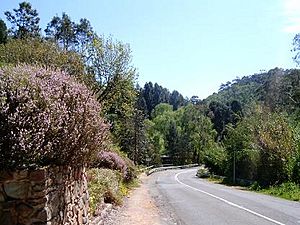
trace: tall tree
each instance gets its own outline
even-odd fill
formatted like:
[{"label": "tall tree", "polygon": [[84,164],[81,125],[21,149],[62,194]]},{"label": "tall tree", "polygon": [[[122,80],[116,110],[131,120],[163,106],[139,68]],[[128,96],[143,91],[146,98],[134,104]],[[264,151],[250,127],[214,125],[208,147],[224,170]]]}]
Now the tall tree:
[{"label": "tall tree", "polygon": [[138,109],[142,111],[146,117],[148,116],[147,105],[146,101],[143,95],[143,90],[138,84],[136,88],[137,96],[137,107],[136,105],[137,109]]},{"label": "tall tree", "polygon": [[[87,55],[85,63],[86,67],[87,75],[92,78],[92,82],[91,87],[94,91],[98,100],[103,106],[102,114],[111,123],[111,131],[116,144],[117,143],[125,152],[133,152],[130,145],[135,139],[132,135],[134,134],[134,122],[129,122],[135,119],[131,116],[136,115],[137,106],[135,106],[137,97],[137,93],[135,89],[135,85],[136,73],[135,69],[131,63],[131,53],[129,45],[118,41],[115,41],[111,38],[106,39],[102,37],[95,36],[92,42],[88,43]],[[130,155],[139,163],[141,162],[134,154]]]},{"label": "tall tree", "polygon": [[57,42],[66,50],[67,50],[76,43],[76,25],[66,13],[63,13],[61,18],[57,16],[54,16],[50,22],[48,24],[46,29],[45,30],[46,36],[53,39]]},{"label": "tall tree", "polygon": [[[147,108],[147,112],[149,117],[151,116],[151,113],[154,108],[161,103],[169,103],[170,101],[170,95],[171,95],[168,89],[164,88],[156,83],[155,82],[154,86],[152,82],[149,82],[144,85],[144,89],[142,91],[142,95],[145,100]],[[176,100],[174,97],[174,105]]]},{"label": "tall tree", "polygon": [[136,109],[135,109],[132,116],[126,121],[124,121],[125,124],[124,128],[125,128],[124,132],[126,135],[121,136],[121,150],[122,150],[128,154],[129,158],[135,162],[137,164],[146,164],[147,160],[150,156],[148,152],[149,148],[148,147],[145,123],[144,122],[145,118],[143,114],[140,110]]},{"label": "tall tree", "polygon": [[208,115],[211,119],[214,125],[215,130],[218,132],[218,139],[220,140],[224,138],[226,123],[227,125],[230,121],[231,116],[230,112],[230,108],[228,106],[218,102],[211,102],[209,105],[209,111]]},{"label": "tall tree", "polygon": [[40,17],[39,19],[37,10],[33,9],[30,3],[28,2],[23,2],[19,4],[19,8],[17,9],[13,9],[13,12],[7,11],[5,13],[7,19],[12,25],[12,26],[9,30],[10,34],[14,37],[23,39],[29,37],[36,37],[40,36],[40,29],[39,25]]},{"label": "tall tree", "polygon": [[[122,93],[126,87],[125,83],[128,82],[128,87],[135,89],[134,88],[134,84],[136,77],[136,72],[135,68],[131,65],[131,53],[130,46],[119,41],[115,41],[111,38],[105,39],[102,37],[96,37],[91,44],[90,42],[89,50],[88,61],[86,62],[88,73],[94,77],[95,83],[95,91],[97,94],[98,101],[102,103],[107,107],[111,107],[109,105],[116,103],[116,97],[118,93]],[[131,96],[127,96],[128,100],[131,100]],[[119,96],[125,99],[126,101],[126,96]]]},{"label": "tall tree", "polygon": [[182,149],[180,149],[179,142],[180,141],[179,136],[178,127],[177,129],[176,123],[175,121],[171,121],[168,131],[166,135],[166,139],[167,149],[166,148],[167,153],[171,158],[173,163],[176,164],[182,164],[180,163],[184,160],[181,153],[182,151]]},{"label": "tall tree", "polygon": [[80,19],[79,23],[75,25],[76,35],[76,48],[77,52],[78,52],[86,58],[85,60],[89,60],[87,59],[89,56],[88,51],[88,47],[91,42],[96,38],[96,33],[94,32],[89,20],[85,19],[87,18],[84,18]]},{"label": "tall tree", "polygon": [[52,19],[48,24],[45,30],[46,35],[48,39],[52,39],[58,43],[63,49],[68,50],[72,50],[76,51],[81,54],[83,58],[88,58],[89,56],[88,52],[87,52],[89,44],[92,42],[96,35],[89,21],[84,18],[80,19],[79,23],[75,23],[66,13],[63,13],[61,17],[55,16]]},{"label": "tall tree", "polygon": [[180,106],[184,106],[185,105],[185,101],[184,98],[178,91],[174,90],[171,94],[170,96],[170,100],[169,101],[172,106],[173,106],[173,110],[177,110]]},{"label": "tall tree", "polygon": [[157,165],[161,164],[161,155],[164,155],[165,153],[165,142],[163,134],[162,134],[156,129],[155,124],[155,123],[148,119],[146,119],[145,122],[146,127],[146,131],[149,147],[149,155],[151,160],[150,163],[152,165]]},{"label": "tall tree", "polygon": [[1,18],[0,21],[0,44],[6,43],[7,41],[7,27],[5,23]]},{"label": "tall tree", "polygon": [[294,51],[296,53],[294,57],[293,58],[293,59],[299,66],[300,62],[300,33],[299,33],[297,34],[296,34],[293,40],[293,47],[292,51]]}]

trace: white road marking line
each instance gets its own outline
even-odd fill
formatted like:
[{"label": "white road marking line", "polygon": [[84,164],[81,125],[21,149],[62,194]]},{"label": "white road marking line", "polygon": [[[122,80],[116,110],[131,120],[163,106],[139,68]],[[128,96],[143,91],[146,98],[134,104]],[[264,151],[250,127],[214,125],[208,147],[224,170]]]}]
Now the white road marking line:
[{"label": "white road marking line", "polygon": [[198,189],[182,182],[178,179],[178,176],[181,174],[186,173],[191,171],[183,171],[185,172],[180,172],[175,175],[175,180],[182,185],[183,185],[194,190],[202,193],[219,200],[227,204],[245,211],[262,218],[266,220],[274,223],[280,225],[285,225],[285,224],[275,220],[263,215],[251,210],[239,205],[222,198],[214,195],[205,191]]}]

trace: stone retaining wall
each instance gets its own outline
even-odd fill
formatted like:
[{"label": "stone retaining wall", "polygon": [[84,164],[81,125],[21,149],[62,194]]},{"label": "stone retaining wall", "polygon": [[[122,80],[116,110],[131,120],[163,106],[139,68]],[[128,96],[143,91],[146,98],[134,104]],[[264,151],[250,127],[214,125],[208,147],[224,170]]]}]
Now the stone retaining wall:
[{"label": "stone retaining wall", "polygon": [[52,167],[35,170],[26,170],[10,172],[4,171],[0,171],[0,225],[40,225],[44,224],[51,225],[63,225],[88,224],[88,201],[89,197],[87,187],[87,178],[85,168],[74,168],[62,166],[60,167]]}]

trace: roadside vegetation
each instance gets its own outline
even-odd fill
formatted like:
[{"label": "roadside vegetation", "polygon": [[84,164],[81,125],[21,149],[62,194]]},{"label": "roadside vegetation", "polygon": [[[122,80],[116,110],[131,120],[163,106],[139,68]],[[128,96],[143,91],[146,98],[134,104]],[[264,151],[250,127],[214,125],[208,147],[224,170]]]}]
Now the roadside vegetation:
[{"label": "roadside vegetation", "polygon": [[289,200],[296,201],[300,201],[300,186],[294,182],[285,182],[279,185],[275,185],[264,187],[260,186],[258,182],[251,182],[247,181],[239,180],[234,183],[233,184],[232,180],[222,176],[213,175],[206,171],[204,173],[203,170],[199,170],[197,173],[198,178],[203,178],[207,179],[211,182],[228,186],[236,186],[240,188],[242,188],[249,191],[253,191],[282,198]]},{"label": "roadside vegetation", "polygon": [[[201,100],[196,96],[185,98],[176,90],[170,91],[156,83],[148,82],[142,87],[138,86],[136,69],[132,63],[130,46],[112,38],[96,33],[88,20],[83,18],[76,22],[65,13],[53,17],[42,33],[38,13],[28,2],[21,2],[18,8],[4,13],[10,26],[0,19],[0,133],[0,161],[2,168],[29,166],[30,167],[64,163],[75,164],[85,164],[89,166],[89,187],[91,195],[91,212],[94,213],[101,201],[118,204],[137,178],[137,166],[168,164],[180,165],[194,163],[204,164],[208,170],[200,173],[224,176],[233,183],[240,179],[256,182],[252,189],[299,201],[300,166],[300,70],[275,68],[271,70],[239,78],[221,85],[219,91],[206,98]],[[294,41],[295,62],[299,63],[300,35],[296,35]],[[7,146],[13,146],[13,151],[5,150]]]},{"label": "roadside vegetation", "polygon": [[137,75],[131,61],[130,47],[122,42],[96,34],[88,20],[83,18],[78,22],[74,22],[65,12],[60,16],[54,16],[42,34],[41,30],[38,13],[29,2],[21,2],[18,8],[4,13],[10,26],[0,20],[0,142],[0,165],[2,169],[19,169],[61,165],[78,166],[84,166],[88,168],[91,214],[95,212],[97,207],[102,207],[101,203],[121,204],[122,198],[136,182],[137,176],[136,165],[140,162],[129,159],[132,144],[128,141],[134,139],[134,119],[132,115],[136,112],[137,91],[135,82]]},{"label": "roadside vegetation", "polygon": [[[300,201],[300,186],[297,184],[293,182],[287,182],[279,185],[271,186],[267,188],[264,188],[256,190],[257,191],[262,193],[271,195],[279,197],[290,200],[296,201]],[[253,189],[251,186],[250,189]]]},{"label": "roadside vegetation", "polygon": [[115,205],[121,205],[123,202],[123,198],[129,194],[130,190],[139,186],[138,180],[134,179],[129,181],[125,181],[122,176],[119,172],[114,170],[101,168],[93,168],[88,171],[88,180],[89,178],[88,187],[90,195],[90,213],[93,215],[97,214],[97,210],[100,209],[103,203],[109,203]]}]

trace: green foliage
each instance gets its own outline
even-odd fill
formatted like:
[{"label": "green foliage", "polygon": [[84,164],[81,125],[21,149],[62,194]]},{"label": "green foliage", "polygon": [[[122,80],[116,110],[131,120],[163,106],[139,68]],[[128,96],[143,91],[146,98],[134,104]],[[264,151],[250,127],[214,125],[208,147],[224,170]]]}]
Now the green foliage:
[{"label": "green foliage", "polygon": [[148,152],[149,148],[148,147],[148,142],[146,134],[146,129],[144,121],[144,116],[142,112],[136,109],[135,109],[132,116],[130,117],[125,121],[124,121],[123,125],[125,129],[123,130],[124,134],[121,138],[121,150],[127,153],[130,159],[132,159],[135,163],[139,165],[142,164],[146,164],[146,159],[150,156]]},{"label": "green foliage", "polygon": [[245,179],[257,180],[262,184],[266,185],[271,184],[280,183],[291,178],[294,161],[293,160],[296,154],[295,141],[292,128],[283,114],[270,112],[266,109],[258,107],[255,113],[247,116],[235,129],[232,127],[228,127],[228,132],[227,137],[224,143],[229,154],[229,174],[232,170],[234,152],[236,155],[236,167],[237,177]]},{"label": "green foliage", "polygon": [[90,23],[87,19],[80,19],[80,22],[77,24],[71,20],[71,19],[66,13],[62,13],[62,17],[54,16],[48,24],[46,30],[45,28],[46,37],[53,40],[60,45],[63,49],[68,50],[74,50],[82,54],[86,54],[85,50],[86,50],[88,44],[89,44],[93,41],[95,34]]},{"label": "green foliage", "polygon": [[203,163],[206,165],[210,172],[220,175],[225,175],[227,160],[227,153],[223,147],[219,144],[217,143],[211,142],[211,146],[208,147],[210,148],[205,148],[203,154]]},{"label": "green foliage", "polygon": [[210,174],[208,169],[204,167],[200,167],[197,172],[196,176],[200,178],[206,178],[210,177]]},{"label": "green foliage", "polygon": [[92,94],[84,85],[80,84],[63,72],[57,71],[47,70],[43,68],[23,65],[14,67],[7,66],[0,69],[0,167],[6,169],[11,169],[51,165],[83,165],[91,163],[99,149],[106,149],[108,127],[100,116],[101,107]]},{"label": "green foliage", "polygon": [[[130,88],[134,93],[134,82],[136,75],[135,68],[131,64],[131,51],[129,45],[118,41],[113,41],[112,38],[105,39],[102,37],[95,37],[92,43],[89,44],[87,56],[88,60],[86,63],[87,68],[89,73],[92,74],[95,79],[95,89],[98,96],[98,101],[107,105],[106,108],[112,107],[114,102],[121,98],[121,95],[126,93],[122,93],[122,90]],[[132,97],[128,95],[129,93],[126,94],[123,100],[128,96],[131,101]],[[133,95],[135,99],[135,94],[133,94]],[[111,101],[106,101],[108,99]]]},{"label": "green foliage", "polygon": [[161,155],[166,155],[170,157],[173,164],[180,165],[180,164],[199,163],[207,163],[212,172],[223,171],[224,164],[226,157],[226,153],[222,147],[214,141],[217,133],[213,129],[213,125],[208,117],[205,116],[203,111],[200,110],[197,106],[190,104],[175,111],[173,111],[173,107],[165,103],[162,103],[157,105],[152,112],[152,121],[148,121],[149,127],[147,131],[152,144]]},{"label": "green foliage", "polygon": [[[227,163],[227,175],[232,176],[234,156],[236,159],[236,175],[240,178],[258,180],[260,184],[267,185],[292,180],[297,183],[299,182],[299,145],[300,141],[299,122],[299,92],[300,76],[299,70],[294,69],[286,70],[275,68],[269,71],[244,77],[222,85],[218,93],[208,97],[204,102],[210,105],[207,115],[211,118],[219,137],[217,140],[223,142],[228,154]],[[299,35],[294,40],[296,45],[294,50],[299,53]],[[236,99],[240,104],[231,105]],[[299,60],[298,54],[294,60]]]},{"label": "green foliage", "polygon": [[169,95],[170,95],[169,91],[156,83],[153,86],[152,82],[149,82],[145,84],[143,89],[142,91],[142,95],[145,100],[146,106],[146,111],[147,111],[149,116],[151,115],[152,111],[158,104],[163,103],[168,103],[169,101]]},{"label": "green foliage", "polygon": [[5,44],[7,41],[7,27],[5,23],[1,18],[0,21],[0,44]]},{"label": "green foliage", "polygon": [[153,86],[152,82],[149,82],[144,85],[144,87],[141,92],[141,98],[144,103],[144,105],[143,110],[146,116],[147,114],[149,118],[153,118],[152,112],[158,104],[164,103],[172,105],[173,110],[177,110],[178,109],[182,106],[186,105],[186,101],[183,97],[179,92],[175,90],[171,93],[170,93],[168,89],[164,88],[156,83]]},{"label": "green foliage", "polygon": [[185,105],[186,103],[185,99],[183,97],[178,91],[175,90],[171,93],[169,101],[170,105],[174,106],[173,107],[173,110],[176,110],[180,108],[180,107]]},{"label": "green foliage", "polygon": [[85,64],[88,76],[93,78],[90,86],[94,91],[96,93],[98,102],[102,103],[103,109],[102,114],[111,124],[111,131],[113,135],[114,142],[121,147],[121,150],[127,152],[130,157],[136,162],[141,163],[143,156],[137,156],[139,152],[135,153],[138,149],[141,153],[145,152],[145,148],[138,148],[144,146],[144,134],[138,132],[143,130],[143,118],[139,111],[140,110],[135,110],[135,106],[137,95],[134,85],[136,74],[135,69],[131,64],[131,58],[129,45],[114,41],[110,38],[105,40],[103,37],[95,37],[92,42],[89,42],[87,46],[87,51]]},{"label": "green foliage", "polygon": [[294,140],[293,131],[285,117],[281,114],[264,112],[264,113],[259,115],[258,126],[255,127],[255,132],[256,140],[257,144],[260,149],[260,157],[261,163],[258,172],[258,179],[264,183],[280,183],[286,180],[290,179],[292,172],[290,166],[290,160],[294,157],[296,152]]},{"label": "green foliage", "polygon": [[63,13],[61,18],[57,16],[54,16],[50,22],[48,24],[46,30],[45,28],[45,32],[48,38],[52,38],[53,39],[58,43],[62,45],[63,49],[68,50],[71,46],[75,44],[76,40],[76,32],[75,23],[71,21],[70,17],[65,13]]},{"label": "green foliage", "polygon": [[242,78],[238,78],[224,85],[222,85],[218,93],[215,93],[204,100],[208,105],[212,102],[229,103],[235,100],[239,102],[243,107],[244,111],[249,109],[253,103],[260,102],[269,108],[273,111],[283,111],[292,112],[300,106],[298,99],[300,93],[299,88],[300,79],[299,78],[299,70],[295,69],[286,70],[278,68],[274,68],[267,72],[263,72],[249,76],[245,76]]},{"label": "green foliage", "polygon": [[166,138],[166,142],[167,146],[166,146],[168,154],[171,156],[174,165],[175,164],[176,165],[185,164],[185,158],[183,153],[183,149],[181,149],[182,144],[183,146],[183,142],[180,138],[179,135],[179,131],[174,120],[170,124],[168,131],[165,138]]},{"label": "green foliage", "polygon": [[257,174],[259,159],[259,150],[256,146],[254,140],[253,128],[252,126],[256,121],[254,117],[249,116],[239,123],[236,128],[229,126],[227,128],[227,135],[224,144],[228,153],[228,159],[226,171],[227,175],[232,177],[234,158],[235,153],[236,175],[239,178],[253,180],[257,179]]},{"label": "green foliage", "polygon": [[272,186],[265,189],[258,189],[259,192],[275,196],[290,200],[296,201],[300,201],[300,186],[292,182],[286,182],[288,183],[283,183],[277,186]]},{"label": "green foliage", "polygon": [[298,184],[300,184],[300,153],[298,150],[297,157],[296,155],[292,170],[292,180]]},{"label": "green foliage", "polygon": [[153,121],[155,125],[155,129],[157,129],[160,133],[164,135],[164,137],[167,135],[170,125],[175,119],[175,115],[173,111],[171,106],[167,104],[163,103],[157,105],[152,113],[153,115],[152,123]]},{"label": "green foliage", "polygon": [[123,196],[121,191],[120,186],[122,185],[121,180],[121,176],[115,171],[107,169],[98,169],[94,168],[89,170],[88,173],[89,182],[88,183],[88,189],[90,197],[89,199],[90,213],[93,215],[96,211],[97,207],[99,207],[103,201],[106,203],[111,203],[117,205],[121,205]]},{"label": "green foliage", "polygon": [[165,142],[164,137],[159,131],[155,129],[155,123],[148,119],[145,120],[145,125],[147,138],[149,145],[149,153],[150,161],[146,163],[148,163],[150,165],[159,165],[161,164],[161,160],[160,156],[165,154]]},{"label": "green foliage", "polygon": [[66,52],[61,50],[55,43],[38,39],[34,39],[14,39],[10,40],[4,45],[0,45],[0,62],[9,64],[16,65],[23,63],[34,65],[38,65],[42,66],[46,68],[50,68],[59,69],[64,71],[71,75],[73,75],[80,79],[84,80],[83,73],[84,75],[84,65],[82,60],[79,55],[73,52]]},{"label": "green foliage", "polygon": [[210,117],[215,129],[218,133],[217,139],[219,140],[223,140],[226,135],[226,125],[231,124],[234,126],[242,119],[243,115],[242,108],[241,104],[238,101],[234,100],[229,104],[229,103],[225,105],[225,104],[217,102],[210,102],[209,107],[209,109],[207,115]]},{"label": "green foliage", "polygon": [[97,212],[97,208],[101,208],[101,203],[110,203],[114,205],[118,205],[122,204],[124,196],[128,195],[130,190],[138,186],[139,185],[136,176],[134,179],[126,180],[122,179],[122,177],[119,172],[108,169],[93,168],[93,169],[88,170],[88,189],[90,198],[89,199],[90,212],[93,216]]},{"label": "green foliage", "polygon": [[40,19],[36,10],[32,8],[31,4],[28,2],[23,2],[19,4],[19,8],[17,9],[13,9],[13,12],[7,11],[5,13],[7,19],[12,25],[12,26],[9,31],[11,35],[15,38],[26,39],[24,38],[33,37],[39,37],[40,35],[40,30],[39,23]]}]

